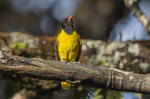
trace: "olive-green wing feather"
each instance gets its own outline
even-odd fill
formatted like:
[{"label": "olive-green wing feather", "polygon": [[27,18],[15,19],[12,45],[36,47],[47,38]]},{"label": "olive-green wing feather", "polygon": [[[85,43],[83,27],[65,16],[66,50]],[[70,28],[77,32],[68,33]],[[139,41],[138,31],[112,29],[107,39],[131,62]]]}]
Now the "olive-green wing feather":
[{"label": "olive-green wing feather", "polygon": [[82,45],[80,38],[78,41],[80,45],[79,46],[79,50],[78,55],[75,61],[78,62],[80,57]]},{"label": "olive-green wing feather", "polygon": [[58,48],[59,44],[57,40],[55,43],[55,56],[56,60],[60,60],[59,55],[59,53]]}]

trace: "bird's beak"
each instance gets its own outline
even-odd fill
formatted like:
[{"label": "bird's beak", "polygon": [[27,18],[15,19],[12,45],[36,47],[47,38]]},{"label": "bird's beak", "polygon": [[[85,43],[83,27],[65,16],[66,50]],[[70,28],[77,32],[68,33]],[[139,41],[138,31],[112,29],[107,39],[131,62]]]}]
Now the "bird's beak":
[{"label": "bird's beak", "polygon": [[68,16],[67,20],[69,23],[72,19],[73,21],[73,16]]}]

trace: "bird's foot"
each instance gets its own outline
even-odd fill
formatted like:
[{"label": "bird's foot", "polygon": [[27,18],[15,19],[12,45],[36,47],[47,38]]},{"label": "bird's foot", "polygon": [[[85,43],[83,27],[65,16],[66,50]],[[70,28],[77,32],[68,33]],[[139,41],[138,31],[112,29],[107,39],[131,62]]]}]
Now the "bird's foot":
[{"label": "bird's foot", "polygon": [[67,61],[65,60],[60,61],[63,63],[67,63]]},{"label": "bird's foot", "polygon": [[76,64],[80,64],[81,63],[77,61],[73,62]]}]

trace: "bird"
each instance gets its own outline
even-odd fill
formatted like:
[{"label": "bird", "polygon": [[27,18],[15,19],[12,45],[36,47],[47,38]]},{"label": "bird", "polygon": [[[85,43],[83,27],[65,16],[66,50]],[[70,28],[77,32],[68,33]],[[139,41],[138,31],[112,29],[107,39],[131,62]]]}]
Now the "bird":
[{"label": "bird", "polygon": [[[114,27],[110,33],[109,40],[110,41],[120,41],[118,42],[126,41],[130,41],[145,40],[149,40],[149,36],[148,31],[142,23],[136,16],[136,11],[132,10],[131,10],[128,15],[127,17],[124,17],[120,20],[118,22]],[[150,8],[149,3],[150,5],[150,0],[141,0],[138,4],[139,8],[144,15],[150,20],[150,14],[149,12]]]},{"label": "bird", "polygon": [[[73,16],[68,16],[65,20],[61,25],[61,28],[56,39],[56,49],[55,47],[56,51],[55,50],[56,54],[56,59],[62,62],[78,62],[80,56],[81,50],[81,45],[82,45],[81,43],[80,36],[77,32],[75,26],[74,19],[73,21]],[[70,88],[72,84],[69,82],[65,81],[61,81],[61,85],[63,89],[68,89]]]}]

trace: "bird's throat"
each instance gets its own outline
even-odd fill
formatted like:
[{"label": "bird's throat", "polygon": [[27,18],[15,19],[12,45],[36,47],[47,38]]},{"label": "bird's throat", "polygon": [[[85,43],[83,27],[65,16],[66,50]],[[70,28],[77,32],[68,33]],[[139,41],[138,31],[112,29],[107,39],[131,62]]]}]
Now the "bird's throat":
[{"label": "bird's throat", "polygon": [[68,34],[72,34],[74,31],[73,27],[71,25],[67,25],[66,27],[65,25],[64,31]]}]

